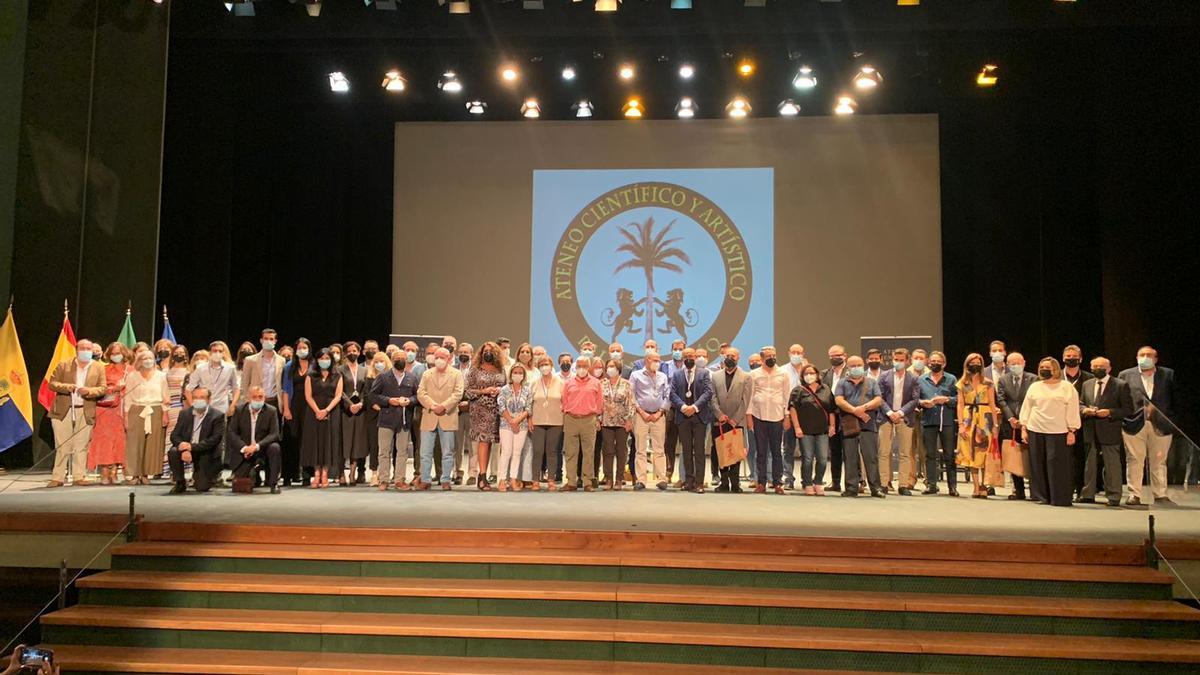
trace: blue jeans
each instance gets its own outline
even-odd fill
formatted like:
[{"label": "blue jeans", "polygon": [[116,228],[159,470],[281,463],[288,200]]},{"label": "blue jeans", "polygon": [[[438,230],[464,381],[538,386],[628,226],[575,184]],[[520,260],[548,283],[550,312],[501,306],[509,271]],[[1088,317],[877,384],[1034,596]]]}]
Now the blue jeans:
[{"label": "blue jeans", "polygon": [[431,483],[431,474],[434,467],[433,456],[435,438],[440,436],[440,444],[442,452],[442,465],[445,469],[442,474],[442,481],[448,484],[453,473],[455,450],[455,431],[440,429],[421,431],[420,453],[421,459],[421,482],[426,483]]},{"label": "blue jeans", "polygon": [[[802,486],[806,488],[815,485],[823,485],[823,480],[827,467],[829,456],[829,438],[826,434],[816,435],[806,435],[799,439],[802,452],[801,476]],[[814,458],[815,460],[815,473],[814,470]],[[794,439],[794,432],[791,432]]]}]

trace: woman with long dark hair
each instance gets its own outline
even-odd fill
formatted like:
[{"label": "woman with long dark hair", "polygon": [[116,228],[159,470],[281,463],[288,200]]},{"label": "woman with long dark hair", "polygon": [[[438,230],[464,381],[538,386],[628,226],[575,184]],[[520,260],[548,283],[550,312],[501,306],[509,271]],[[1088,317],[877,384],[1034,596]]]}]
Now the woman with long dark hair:
[{"label": "woman with long dark hair", "polygon": [[294,482],[302,482],[305,486],[309,485],[310,480],[308,475],[302,475],[302,464],[300,460],[305,412],[308,406],[304,394],[306,380],[313,365],[312,344],[307,338],[301,337],[295,342],[292,360],[286,361],[282,381],[282,390],[280,398],[280,411],[283,421],[283,440],[281,450],[282,462],[281,471],[284,487],[289,487]]},{"label": "woman with long dark hair", "polygon": [[340,417],[336,412],[342,397],[342,380],[333,370],[333,361],[331,348],[322,348],[316,360],[317,367],[311,370],[305,381],[305,399],[307,406],[305,413],[305,425],[302,432],[301,461],[303,465],[313,467],[314,474],[311,484],[311,488],[328,488],[330,469],[338,470],[341,460],[340,446],[341,442]]}]

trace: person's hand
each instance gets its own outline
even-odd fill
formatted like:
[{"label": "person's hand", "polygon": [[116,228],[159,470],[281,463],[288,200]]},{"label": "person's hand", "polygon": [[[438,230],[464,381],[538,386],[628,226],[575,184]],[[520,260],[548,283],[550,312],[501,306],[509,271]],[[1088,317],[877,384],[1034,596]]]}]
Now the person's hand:
[{"label": "person's hand", "polygon": [[1067,434],[1067,445],[1074,445],[1076,441],[1076,435],[1074,431],[1069,431]]},{"label": "person's hand", "polygon": [[189,452],[193,445],[189,442],[184,442],[179,445],[180,452]]},{"label": "person's hand", "polygon": [[432,409],[436,415],[443,415],[446,411],[446,407],[442,404],[439,403],[434,405]]},{"label": "person's hand", "polygon": [[795,437],[798,439],[802,438],[804,435],[802,430],[797,426],[794,430]]},{"label": "person's hand", "polygon": [[1028,433],[1025,428],[1021,428],[1021,435],[1020,433],[1022,443],[1028,445],[1029,442],[1028,437]]},{"label": "person's hand", "polygon": [[191,463],[193,460],[192,452],[188,451],[182,451],[181,454],[181,458],[183,462],[187,463]]},{"label": "person's hand", "polygon": [[903,419],[902,415],[898,412],[894,410],[887,415],[893,424],[899,424]]},{"label": "person's hand", "polygon": [[751,416],[747,416],[746,423],[747,429],[753,432],[755,427],[754,426],[754,418]]},{"label": "person's hand", "polygon": [[832,437],[836,435],[836,426],[834,425],[830,425],[828,431],[828,436]]},{"label": "person's hand", "polygon": [[328,413],[324,409],[320,409],[315,412],[315,416],[318,421],[324,421],[328,417]]},{"label": "person's hand", "polygon": [[1111,409],[1096,409],[1094,414],[1098,417],[1103,418],[1107,418],[1111,417],[1112,411]]},{"label": "person's hand", "polygon": [[350,406],[350,410],[351,414],[357,414],[362,408],[362,403],[361,402],[357,403],[352,403]]},{"label": "person's hand", "polygon": [[627,433],[632,431],[632,422],[628,421],[624,423],[624,427]]},{"label": "person's hand", "polygon": [[293,418],[292,414],[289,408],[285,407],[283,411],[283,419],[286,421],[291,421]]},{"label": "person's hand", "polygon": [[469,409],[469,404],[467,401],[463,401],[458,404],[458,408],[459,412],[465,412]]},{"label": "person's hand", "polygon": [[515,422],[510,421],[508,425],[510,430],[513,434],[517,434],[519,431],[519,424]]},{"label": "person's hand", "polygon": [[928,409],[933,407],[933,403],[932,400],[921,400],[920,405],[924,408]]},{"label": "person's hand", "polygon": [[399,401],[400,401],[399,405],[402,407],[409,407],[412,402],[410,398],[406,397],[399,397]]},{"label": "person's hand", "polygon": [[231,404],[224,415],[228,418],[231,418],[234,412],[234,408]]},{"label": "person's hand", "polygon": [[870,419],[870,415],[865,411],[860,411],[855,415],[860,419],[865,423],[868,423]]},{"label": "person's hand", "polygon": [[20,655],[22,651],[26,646],[23,644],[19,644],[10,657],[7,667],[2,671],[0,671],[0,675],[12,675],[16,673],[21,669],[20,662]]},{"label": "person's hand", "polygon": [[726,414],[722,414],[718,421],[722,424],[732,424],[731,419]]}]

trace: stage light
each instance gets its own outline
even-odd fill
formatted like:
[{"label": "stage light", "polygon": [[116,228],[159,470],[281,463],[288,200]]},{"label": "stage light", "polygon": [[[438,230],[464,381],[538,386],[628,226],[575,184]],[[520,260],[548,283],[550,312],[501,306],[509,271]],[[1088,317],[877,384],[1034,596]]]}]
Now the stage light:
[{"label": "stage light", "polygon": [[853,83],[856,88],[860,90],[874,90],[882,81],[882,76],[872,65],[863,65],[853,79]]},{"label": "stage light", "polygon": [[339,93],[344,93],[349,91],[350,87],[349,81],[343,73],[339,71],[335,71],[328,74],[330,90]]},{"label": "stage light", "polygon": [[255,16],[255,6],[253,0],[234,0],[224,3],[224,7],[235,16],[244,17],[251,17]]},{"label": "stage light", "polygon": [[688,10],[692,9],[692,0],[671,0],[670,5],[671,9],[680,10]]},{"label": "stage light", "polygon": [[807,65],[802,65],[797,72],[792,82],[794,87],[798,89],[805,90],[811,89],[816,86],[818,81],[813,72],[812,68]]},{"label": "stage light", "polygon": [[897,6],[920,6],[920,0],[897,0],[896,2]]},{"label": "stage light", "polygon": [[595,12],[616,12],[618,8],[618,0],[596,0],[595,5]]},{"label": "stage light", "polygon": [[633,66],[629,64],[622,64],[619,69],[619,77],[624,80],[632,80],[635,76],[635,70]]},{"label": "stage light", "polygon": [[622,108],[623,115],[628,118],[639,118],[643,117],[644,111],[643,107],[639,99],[635,97],[629,99]]},{"label": "stage light", "polygon": [[751,111],[751,107],[749,103],[745,98],[738,96],[731,100],[725,109],[728,116],[732,118],[745,118]]},{"label": "stage light", "polygon": [[398,70],[389,70],[386,74],[381,86],[387,91],[392,92],[401,92],[405,90],[406,86],[406,81]]},{"label": "stage light", "polygon": [[997,66],[992,64],[988,64],[983,66],[981,70],[977,75],[976,82],[979,87],[987,88],[996,85],[998,81]]},{"label": "stage light", "polygon": [[797,116],[800,112],[800,107],[793,99],[786,99],[781,101],[778,107],[779,114],[786,117]]},{"label": "stage light", "polygon": [[521,106],[521,113],[524,118],[534,119],[540,117],[540,106],[536,99],[532,98],[527,98]]},{"label": "stage light", "polygon": [[308,16],[315,18],[320,16],[322,8],[322,4],[321,0],[306,0],[305,7]]},{"label": "stage light", "polygon": [[364,0],[364,5],[369,6],[374,3],[376,10],[387,10],[394,11],[397,7],[397,0]]},{"label": "stage light", "polygon": [[487,103],[479,100],[474,100],[465,104],[468,112],[473,115],[481,115],[486,113]]},{"label": "stage light", "polygon": [[838,97],[837,103],[833,112],[838,115],[850,115],[856,112],[857,103],[855,101],[852,97],[843,95]]},{"label": "stage light", "polygon": [[698,109],[693,99],[689,97],[683,97],[676,106],[675,109],[677,116],[682,119],[689,119],[694,117]]},{"label": "stage light", "polygon": [[749,77],[753,75],[756,69],[755,63],[749,59],[743,59],[738,63],[737,70],[738,74],[743,77]]},{"label": "stage light", "polygon": [[570,66],[565,66],[562,70],[561,75],[563,80],[570,81],[574,80],[576,76],[576,71],[574,67]]},{"label": "stage light", "polygon": [[695,72],[695,68],[690,64],[684,64],[681,65],[678,72],[681,79],[689,80],[694,76]]},{"label": "stage light", "polygon": [[582,99],[571,107],[573,109],[577,118],[588,118],[592,117],[594,108],[592,103],[586,99]]},{"label": "stage light", "polygon": [[463,85],[458,79],[454,71],[445,71],[439,80],[438,87],[441,91],[448,93],[458,93],[462,91]]},{"label": "stage light", "polygon": [[470,13],[470,5],[469,0],[451,0],[448,4],[448,12],[451,14],[466,14]]},{"label": "stage light", "polygon": [[501,69],[501,76],[504,81],[509,82],[513,82],[517,80],[519,75],[515,66],[507,65]]}]

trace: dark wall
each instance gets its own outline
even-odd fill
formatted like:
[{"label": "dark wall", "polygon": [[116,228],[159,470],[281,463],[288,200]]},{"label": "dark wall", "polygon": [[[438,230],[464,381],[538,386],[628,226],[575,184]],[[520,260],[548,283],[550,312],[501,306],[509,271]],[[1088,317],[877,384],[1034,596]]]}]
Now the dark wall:
[{"label": "dark wall", "polygon": [[21,115],[21,95],[24,73],[27,0],[11,0],[0,5],[0,80],[7,94],[0,100],[0,298],[9,297],[12,269],[13,215],[17,177],[17,154],[15,150],[19,142]]}]

